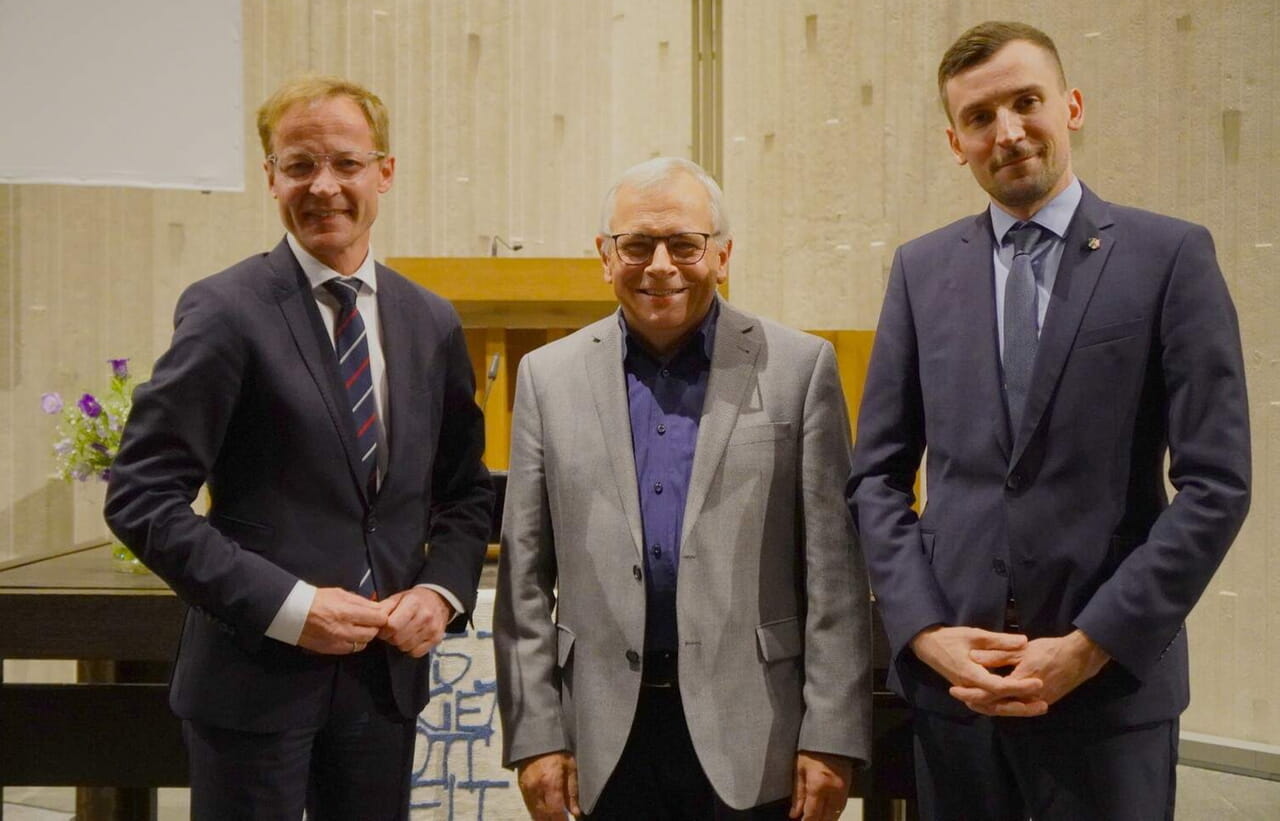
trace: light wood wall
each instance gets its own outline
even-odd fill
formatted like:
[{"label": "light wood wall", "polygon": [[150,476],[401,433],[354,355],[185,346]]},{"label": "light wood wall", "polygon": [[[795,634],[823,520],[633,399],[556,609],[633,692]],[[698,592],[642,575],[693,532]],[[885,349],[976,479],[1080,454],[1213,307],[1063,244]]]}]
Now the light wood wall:
[{"label": "light wood wall", "polygon": [[[1200,221],[1211,228],[1241,314],[1253,409],[1256,487],[1254,513],[1191,621],[1194,698],[1184,729],[1280,745],[1280,456],[1280,291],[1273,284],[1280,238],[1280,19],[1273,0],[938,2],[934,0],[728,0],[723,4],[724,184],[737,242],[731,271],[733,302],[799,327],[866,330],[874,326],[893,249],[904,240],[982,207],[983,194],[946,151],[933,77],[939,56],[958,32],[985,18],[1021,18],[1045,28],[1059,43],[1070,81],[1085,92],[1086,128],[1074,141],[1077,171],[1103,197]],[[524,256],[589,256],[601,197],[613,176],[635,161],[659,154],[688,155],[691,145],[691,0],[243,0],[245,134],[253,147],[252,110],[280,81],[305,70],[344,74],[375,88],[390,104],[398,175],[374,233],[378,256],[484,256],[494,233],[525,244]],[[143,371],[168,342],[173,304],[184,286],[278,240],[281,230],[252,150],[243,194],[0,185],[0,514],[0,544],[24,552],[100,534],[100,488],[49,481],[52,421],[37,410],[40,393],[105,387],[107,356],[131,356]]]}]

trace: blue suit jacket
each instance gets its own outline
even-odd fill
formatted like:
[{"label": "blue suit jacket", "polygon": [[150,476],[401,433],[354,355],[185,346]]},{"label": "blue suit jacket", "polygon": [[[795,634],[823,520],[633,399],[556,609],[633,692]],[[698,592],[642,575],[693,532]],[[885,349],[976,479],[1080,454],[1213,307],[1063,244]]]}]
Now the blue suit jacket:
[{"label": "blue suit jacket", "polygon": [[[360,475],[354,429],[335,355],[305,276],[286,242],[189,287],[178,301],[172,346],[157,362],[150,380],[139,387],[107,491],[106,514],[111,529],[190,605],[172,683],[171,704],[179,716],[235,729],[267,732],[316,722],[327,702],[333,660],[263,636],[296,580],[351,589],[361,574],[367,550],[383,596],[420,583],[437,583],[457,595],[468,611],[472,608],[488,536],[492,492],[480,458],[484,445],[482,416],[474,401],[474,378],[458,317],[449,304],[379,264],[377,295],[388,381],[389,450],[386,473],[376,497],[368,499]],[[428,699],[428,658],[413,659],[383,644],[397,707],[406,718],[417,715]],[[189,505],[205,482],[212,500],[207,518],[195,515]],[[461,613],[450,627],[462,629],[467,615]]]},{"label": "blue suit jacket", "polygon": [[[869,367],[848,491],[895,660],[890,680],[918,707],[959,715],[972,713],[948,695],[946,681],[917,659],[907,645],[920,630],[937,623],[1001,630],[1007,589],[1011,586],[1029,637],[1060,636],[1080,627],[1114,657],[1101,673],[1051,709],[1045,722],[1082,717],[1123,726],[1177,716],[1189,701],[1184,621],[1222,559],[1248,511],[1250,472],[1248,408],[1236,315],[1204,227],[1102,201],[1086,188],[1070,227],[1042,332],[1021,430],[1010,430],[1002,399],[992,274],[993,238],[986,211],[904,244],[896,254]],[[915,473],[926,451],[926,504],[919,518],[911,509]],[[1175,498],[1166,498],[1164,463],[1166,452]]]}]

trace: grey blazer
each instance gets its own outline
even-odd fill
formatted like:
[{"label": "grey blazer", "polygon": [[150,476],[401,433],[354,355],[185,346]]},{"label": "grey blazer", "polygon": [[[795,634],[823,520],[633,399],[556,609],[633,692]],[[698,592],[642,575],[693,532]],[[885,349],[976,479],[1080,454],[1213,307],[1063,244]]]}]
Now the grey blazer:
[{"label": "grey blazer", "polygon": [[[722,303],[684,520],[677,594],[679,685],[695,750],[718,796],[732,807],[748,807],[790,795],[796,750],[822,751],[867,760],[870,748],[869,607],[864,566],[841,491],[850,463],[849,425],[832,348],[826,341],[751,316]],[[642,573],[642,529],[622,361],[623,337],[616,313],[527,356],[519,366],[494,626],[505,763],[556,750],[571,750],[578,760],[581,807],[589,813],[619,759],[634,717],[640,684],[646,602]]]}]

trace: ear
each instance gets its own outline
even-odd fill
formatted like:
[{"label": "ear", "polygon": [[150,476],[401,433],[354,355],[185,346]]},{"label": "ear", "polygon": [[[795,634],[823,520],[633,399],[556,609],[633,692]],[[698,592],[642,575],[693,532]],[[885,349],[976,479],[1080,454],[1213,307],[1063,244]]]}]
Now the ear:
[{"label": "ear", "polygon": [[722,285],[727,281],[728,275],[728,266],[732,251],[733,245],[733,241],[731,237],[725,244],[719,247],[717,251],[718,267],[716,274],[716,280],[717,284]]},{"label": "ear", "polygon": [[596,248],[602,264],[603,270],[603,280],[607,283],[612,283],[612,274],[609,263],[608,252],[604,244],[609,240],[603,235],[597,235],[595,239]]},{"label": "ear", "polygon": [[1079,89],[1073,88],[1068,93],[1068,106],[1069,118],[1067,124],[1069,130],[1077,131],[1083,127],[1084,111],[1083,97]]},{"label": "ear", "polygon": [[395,156],[389,156],[384,158],[380,161],[378,190],[380,194],[385,193],[391,188],[394,177],[395,169]]},{"label": "ear", "polygon": [[275,186],[275,170],[274,166],[271,162],[264,160],[263,165],[263,169],[265,173],[269,192],[273,198],[278,198]]},{"label": "ear", "polygon": [[945,130],[949,146],[955,160],[958,165],[966,165],[968,161],[960,147],[959,139],[953,127],[949,125]]}]

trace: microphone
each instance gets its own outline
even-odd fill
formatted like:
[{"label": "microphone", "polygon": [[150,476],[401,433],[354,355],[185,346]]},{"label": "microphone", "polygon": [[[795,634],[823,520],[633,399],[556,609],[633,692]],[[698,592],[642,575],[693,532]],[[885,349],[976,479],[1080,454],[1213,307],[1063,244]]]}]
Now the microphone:
[{"label": "microphone", "polygon": [[501,354],[495,353],[492,357],[487,371],[485,387],[481,403],[482,412],[485,410],[492,387],[497,378]]},{"label": "microphone", "polygon": [[513,252],[518,252],[523,248],[523,244],[517,241],[512,244],[508,244],[503,238],[496,234],[492,236],[490,251],[490,256],[495,258],[498,254],[498,245],[500,244]]}]

